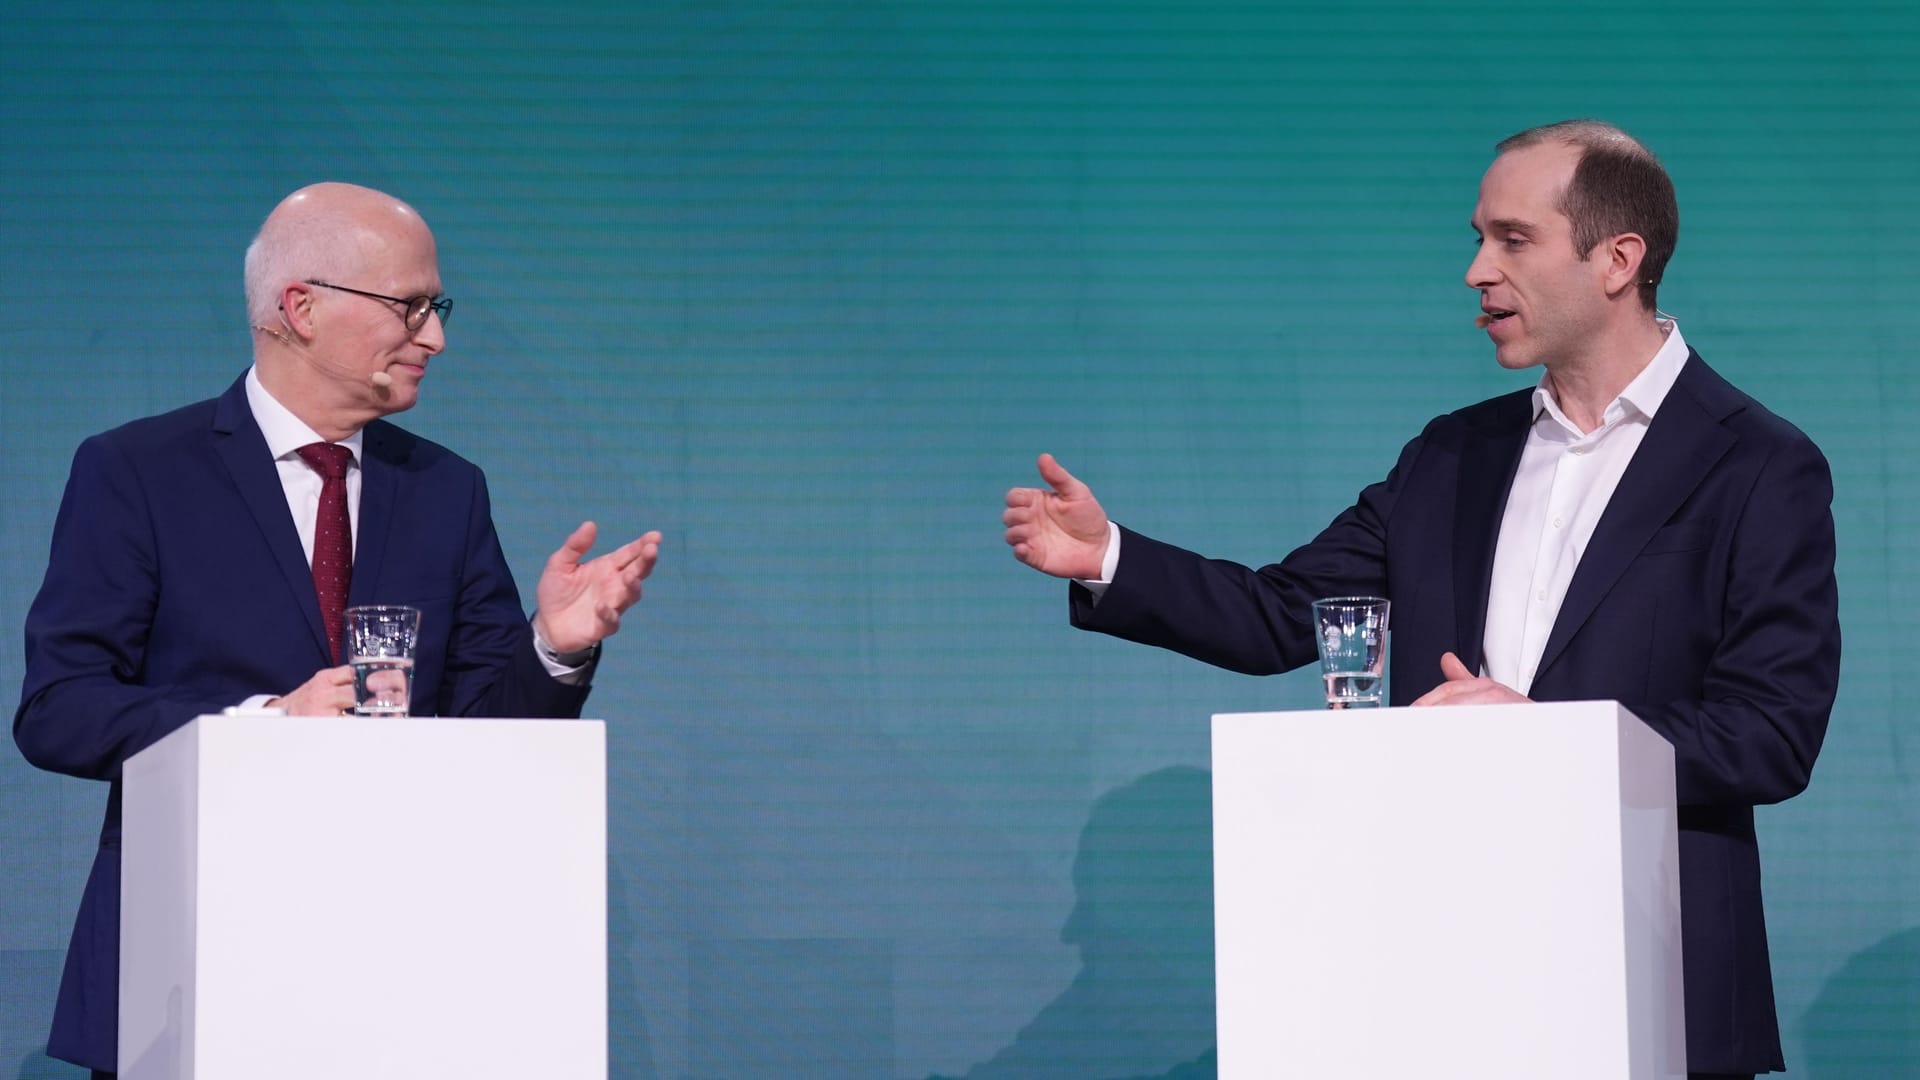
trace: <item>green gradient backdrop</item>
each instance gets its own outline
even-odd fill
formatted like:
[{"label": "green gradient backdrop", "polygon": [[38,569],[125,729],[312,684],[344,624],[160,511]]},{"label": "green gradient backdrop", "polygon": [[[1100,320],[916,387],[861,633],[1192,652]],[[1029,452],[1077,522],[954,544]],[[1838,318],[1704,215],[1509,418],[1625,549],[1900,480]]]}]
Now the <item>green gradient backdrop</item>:
[{"label": "green gradient backdrop", "polygon": [[[1312,706],[1311,681],[1246,679],[1066,628],[1062,588],[1018,568],[999,541],[999,496],[1050,449],[1093,484],[1116,517],[1162,537],[1249,562],[1276,558],[1343,507],[1429,415],[1526,382],[1494,367],[1464,284],[1475,184],[1498,137],[1569,114],[1612,118],[1662,153],[1682,194],[1684,234],[1661,298],[1716,367],[1813,434],[1835,465],[1846,649],[1841,702],[1811,791],[1762,815],[1779,1002],[1794,1076],[1829,1080],[1920,1075],[1920,742],[1895,682],[1916,639],[1920,450],[1914,359],[1920,267],[1920,15],[1911,4],[1649,3],[1024,3],[112,4],[73,17],[6,0],[0,31],[0,686],[19,685],[19,624],[38,581],[69,454],[85,433],[219,392],[247,363],[239,256],[266,209],[302,182],[346,178],[402,194],[434,224],[459,318],[409,425],[484,465],[522,588],[574,521],[668,536],[641,612],[607,652],[591,712],[612,719],[613,1051],[620,1078],[1117,1078],[1210,1073],[1211,1017],[1206,717],[1213,711]],[[37,1056],[104,789],[32,770],[0,753],[0,1078],[72,1075]]]}]

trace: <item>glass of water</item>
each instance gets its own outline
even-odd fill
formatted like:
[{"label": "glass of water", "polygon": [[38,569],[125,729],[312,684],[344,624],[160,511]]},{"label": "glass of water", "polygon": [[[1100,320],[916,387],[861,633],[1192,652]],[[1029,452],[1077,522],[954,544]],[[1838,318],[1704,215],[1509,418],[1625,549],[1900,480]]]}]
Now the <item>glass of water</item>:
[{"label": "glass of water", "polygon": [[345,610],[344,652],[353,670],[357,714],[365,716],[408,716],[421,611],[416,607],[397,605],[352,606]]},{"label": "glass of water", "polygon": [[1326,701],[1329,709],[1370,708],[1382,706],[1390,603],[1379,597],[1339,597],[1318,600],[1313,603],[1319,651],[1326,687]]}]

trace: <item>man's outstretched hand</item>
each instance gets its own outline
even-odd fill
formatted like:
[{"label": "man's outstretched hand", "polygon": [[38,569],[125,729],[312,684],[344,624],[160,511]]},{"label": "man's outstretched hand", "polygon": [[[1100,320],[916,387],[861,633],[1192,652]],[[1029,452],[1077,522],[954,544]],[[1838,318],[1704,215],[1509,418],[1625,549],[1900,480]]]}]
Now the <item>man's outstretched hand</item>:
[{"label": "man's outstretched hand", "polygon": [[536,589],[537,610],[533,622],[546,642],[561,654],[583,651],[618,631],[623,613],[642,597],[642,583],[657,563],[662,534],[654,530],[604,555],[583,562],[597,535],[597,526],[591,521],[581,524],[548,559]]},{"label": "man's outstretched hand", "polygon": [[1006,542],[1020,561],[1044,573],[1063,578],[1099,579],[1109,539],[1108,519],[1091,490],[1060,465],[1049,453],[1038,457],[1038,469],[1048,488],[1013,488],[1007,493],[1003,515]]}]

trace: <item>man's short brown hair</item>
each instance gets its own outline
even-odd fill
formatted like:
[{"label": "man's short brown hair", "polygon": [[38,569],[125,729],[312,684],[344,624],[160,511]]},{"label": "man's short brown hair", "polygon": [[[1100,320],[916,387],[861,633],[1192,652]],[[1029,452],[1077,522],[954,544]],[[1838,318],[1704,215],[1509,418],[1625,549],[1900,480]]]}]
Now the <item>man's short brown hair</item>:
[{"label": "man's short brown hair", "polygon": [[1501,154],[1550,141],[1578,147],[1582,153],[1558,207],[1571,221],[1573,245],[1583,260],[1601,240],[1625,233],[1636,233],[1646,242],[1638,283],[1641,302],[1648,311],[1657,308],[1657,288],[1677,242],[1679,216],[1673,185],[1663,166],[1650,150],[1618,127],[1596,120],[1578,118],[1532,128],[1500,141],[1495,150]]}]

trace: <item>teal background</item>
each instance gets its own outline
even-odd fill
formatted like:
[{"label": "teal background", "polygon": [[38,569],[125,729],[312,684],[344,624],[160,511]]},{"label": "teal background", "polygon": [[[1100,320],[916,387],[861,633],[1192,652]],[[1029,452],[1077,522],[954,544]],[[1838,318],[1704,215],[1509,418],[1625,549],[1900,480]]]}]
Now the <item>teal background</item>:
[{"label": "teal background", "polygon": [[[1212,1074],[1208,714],[1315,705],[1311,678],[1249,679],[1067,628],[1062,587],[1018,567],[1000,540],[1000,497],[1049,449],[1093,485],[1116,518],[1163,538],[1255,564],[1277,558],[1344,507],[1430,415],[1531,381],[1495,368],[1464,282],[1476,185],[1496,139],[1542,121],[1592,114],[1623,124],[1663,155],[1680,191],[1684,229],[1661,299],[1712,364],[1812,434],[1834,464],[1846,651],[1841,699],[1810,791],[1761,815],[1777,993],[1793,1078],[1920,1076],[1920,743],[1903,696],[1920,606],[1920,424],[1915,424],[1920,232],[1920,8],[1882,3],[1573,3],[759,2],[604,4],[116,3],[75,8],[3,0],[0,49],[0,687],[20,683],[19,624],[38,584],[70,452],[87,433],[220,392],[248,363],[240,255],[267,209],[301,183],[342,178],[401,194],[433,224],[458,318],[408,425],[487,468],[503,540],[527,594],[545,555],[583,517],[622,537],[664,529],[662,564],[603,664],[589,713],[611,719],[612,1051],[618,1078],[1124,1078]],[[105,787],[40,772],[0,753],[0,1077],[71,1077],[39,1053]]]}]

